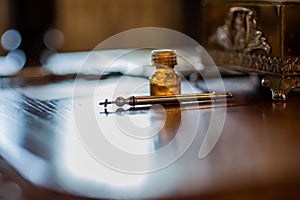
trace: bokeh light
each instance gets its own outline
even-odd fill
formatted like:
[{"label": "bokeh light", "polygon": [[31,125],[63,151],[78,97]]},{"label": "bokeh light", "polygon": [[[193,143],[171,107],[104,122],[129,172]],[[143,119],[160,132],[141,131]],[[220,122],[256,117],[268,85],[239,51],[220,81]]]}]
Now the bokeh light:
[{"label": "bokeh light", "polygon": [[57,29],[50,29],[45,33],[43,41],[45,45],[48,49],[56,49],[54,50],[61,48],[64,42],[64,37],[62,33],[62,32]]},{"label": "bokeh light", "polygon": [[4,33],[1,38],[1,44],[4,49],[8,51],[11,51],[16,49],[20,46],[22,39],[21,35],[17,30],[13,29],[10,29],[5,32]]}]

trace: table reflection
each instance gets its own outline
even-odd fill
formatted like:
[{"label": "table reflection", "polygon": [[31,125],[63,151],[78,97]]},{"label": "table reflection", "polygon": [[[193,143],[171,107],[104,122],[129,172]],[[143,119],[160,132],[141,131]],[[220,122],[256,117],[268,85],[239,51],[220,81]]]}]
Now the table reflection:
[{"label": "table reflection", "polygon": [[[157,107],[148,106],[119,109],[108,107],[106,112],[98,105],[101,100],[98,95],[106,96],[109,92],[109,84],[117,82],[115,78],[105,80],[102,86],[105,90],[97,90],[96,97],[90,95],[89,91],[85,90],[85,86],[96,85],[92,80],[85,81],[81,80],[82,87],[74,98],[67,98],[63,94],[60,99],[53,89],[49,90],[45,87],[38,88],[38,90],[52,91],[53,98],[43,100],[42,96],[34,95],[34,87],[20,90],[2,89],[0,103],[0,132],[0,155],[25,179],[37,186],[64,193],[88,197],[107,198],[153,198],[204,194],[209,187],[212,191],[230,188],[235,188],[236,184],[246,187],[249,182],[254,184],[266,181],[282,185],[282,180],[287,180],[285,174],[290,174],[291,170],[296,173],[295,180],[298,176],[295,170],[299,164],[297,157],[299,143],[298,136],[299,128],[294,120],[299,118],[299,102],[291,96],[289,102],[282,104],[275,104],[270,101],[262,102],[263,95],[256,99],[252,98],[245,102],[245,98],[237,96],[230,104],[226,102],[207,102],[177,106]],[[207,156],[199,159],[199,150],[208,136],[216,132],[208,132],[209,128],[218,126],[220,121],[212,119],[213,114],[223,111],[227,106],[226,119],[220,137],[216,145]],[[104,163],[96,153],[91,152],[82,137],[93,133],[100,138],[93,141],[101,153],[105,153],[107,159],[114,158],[116,163]],[[114,146],[133,154],[143,161],[117,157],[116,151],[111,153],[105,146],[101,146],[104,139]],[[147,173],[125,173],[120,167],[133,167],[137,170],[146,169]],[[143,84],[145,79],[137,79],[136,83]],[[255,94],[249,86],[246,93]],[[131,77],[125,81],[136,79]],[[61,83],[64,87],[68,85]]]}]

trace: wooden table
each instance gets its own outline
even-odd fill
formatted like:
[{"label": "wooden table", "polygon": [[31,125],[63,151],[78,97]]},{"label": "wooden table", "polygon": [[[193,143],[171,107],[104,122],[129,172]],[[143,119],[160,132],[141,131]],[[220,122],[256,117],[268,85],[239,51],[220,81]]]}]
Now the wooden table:
[{"label": "wooden table", "polygon": [[[167,108],[164,114],[147,106],[115,113],[116,109],[109,106],[107,115],[102,107],[97,106],[94,98],[102,100],[111,94],[111,88],[117,84],[129,83],[133,85],[147,86],[147,78],[127,77],[120,81],[120,77],[109,78],[100,81],[100,90],[94,90],[99,81],[91,78],[69,79],[54,79],[50,76],[44,79],[36,78],[1,78],[0,95],[0,199],[75,199],[91,198],[110,199],[157,199],[161,198],[192,199],[204,198],[217,199],[294,199],[300,196],[299,188],[300,184],[300,128],[298,120],[300,119],[300,93],[296,90],[290,95],[287,103],[272,103],[268,89],[260,87],[258,76],[224,77],[225,88],[234,94],[234,98],[225,102],[204,103]],[[115,123],[117,118],[120,123],[124,119],[144,130],[148,133],[154,132],[160,126],[156,136],[146,140],[145,145],[139,143],[123,147],[139,153],[156,153],[147,160],[150,167],[144,163],[127,163],[127,157],[120,158],[120,163],[112,164],[102,163],[87,145],[82,130],[86,130],[86,134],[96,132],[95,127],[105,123],[103,133],[113,135],[122,131],[115,131],[115,127],[108,128],[110,123]],[[208,155],[200,159],[199,152],[210,126],[217,127],[222,125],[220,134]],[[134,173],[121,172],[122,162],[126,164],[125,170],[139,164],[152,172],[144,173],[142,168],[136,167]],[[179,146],[173,145],[167,155],[159,152],[173,141],[177,142]],[[204,91],[201,79],[193,88],[199,92]],[[146,89],[142,87],[134,91],[137,94],[146,94]],[[182,155],[172,161],[172,155],[178,151],[182,151]],[[220,116],[226,113],[223,125]],[[161,124],[162,115],[166,121],[165,125]],[[199,117],[195,129],[195,116]],[[76,93],[71,89],[76,83]],[[181,144],[188,146],[183,151]],[[109,152],[103,147],[102,153]],[[78,128],[78,123],[84,126]],[[115,165],[119,169],[112,169]]]}]

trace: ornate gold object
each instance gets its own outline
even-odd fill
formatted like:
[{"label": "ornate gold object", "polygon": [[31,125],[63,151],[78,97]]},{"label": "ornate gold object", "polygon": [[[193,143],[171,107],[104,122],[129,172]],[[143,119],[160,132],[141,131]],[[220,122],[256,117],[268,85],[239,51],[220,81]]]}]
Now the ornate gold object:
[{"label": "ornate gold object", "polygon": [[215,42],[220,46],[227,50],[231,50],[245,52],[249,53],[253,51],[261,49],[269,53],[270,51],[270,45],[266,42],[266,38],[262,37],[262,32],[257,29],[256,25],[256,21],[254,17],[253,11],[247,8],[241,7],[234,7],[230,8],[224,25],[219,27],[214,35],[210,37],[210,43]]},{"label": "ornate gold object", "polygon": [[[295,2],[279,1],[226,1],[226,5],[220,1],[206,1],[203,11],[204,17],[209,23],[203,22],[204,26],[203,41],[217,65],[241,71],[252,72],[265,75],[262,81],[262,85],[271,89],[273,100],[285,100],[290,90],[300,86],[300,64],[299,60],[300,50],[299,45],[293,43],[300,43],[296,34],[300,33],[300,29],[295,23],[295,29],[290,28],[290,21],[284,21],[290,19],[293,14],[295,18],[297,14],[296,8],[300,10],[300,3]],[[224,17],[220,14],[216,14],[220,12],[222,6],[228,7]],[[215,23],[224,23],[216,27]],[[260,23],[256,22],[258,18]],[[267,17],[264,20],[263,16]],[[216,13],[214,15],[209,13]]]}]

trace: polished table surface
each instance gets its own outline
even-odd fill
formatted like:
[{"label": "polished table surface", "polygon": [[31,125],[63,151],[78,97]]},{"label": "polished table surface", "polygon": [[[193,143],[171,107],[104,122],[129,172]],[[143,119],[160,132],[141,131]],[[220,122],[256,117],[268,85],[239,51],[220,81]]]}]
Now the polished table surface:
[{"label": "polished table surface", "polygon": [[[114,76],[101,81],[101,90],[95,90],[98,79],[82,76],[75,81],[74,77],[56,78],[51,77],[26,79],[18,77],[1,79],[0,104],[0,199],[79,199],[83,198],[108,199],[150,199],[169,198],[196,199],[200,198],[221,199],[287,199],[300,197],[300,128],[299,124],[300,114],[300,93],[297,89],[291,93],[286,103],[272,103],[270,92],[260,86],[260,78],[255,75],[224,77],[225,90],[234,93],[234,98],[223,101],[186,105],[179,107],[174,106],[152,109],[148,106],[132,109],[118,110],[109,106],[107,112],[95,103],[111,95],[111,88],[117,84],[135,88],[136,94],[145,94],[148,79],[136,77],[122,77]],[[128,123],[143,130],[141,134],[157,134],[157,136],[122,147],[135,153],[148,154],[152,153],[144,163],[138,163],[139,159],[128,160],[119,158],[119,162],[109,164],[100,162],[84,140],[84,136],[99,131],[99,124],[104,127],[103,133],[119,145],[126,144],[127,139],[121,136],[121,144],[116,138],[122,131],[116,129],[116,121]],[[203,147],[210,125],[213,129],[221,126],[221,132],[212,139],[212,148],[202,155],[199,147]],[[205,91],[204,83],[200,80],[191,87],[197,92]],[[170,151],[159,153],[164,147],[168,147]],[[77,84],[75,93],[72,87]],[[135,135],[141,132],[133,131]],[[103,147],[102,153],[107,150]],[[144,86],[136,89],[138,85]],[[187,148],[183,149],[182,144]]]}]

